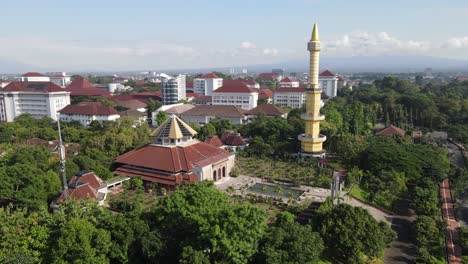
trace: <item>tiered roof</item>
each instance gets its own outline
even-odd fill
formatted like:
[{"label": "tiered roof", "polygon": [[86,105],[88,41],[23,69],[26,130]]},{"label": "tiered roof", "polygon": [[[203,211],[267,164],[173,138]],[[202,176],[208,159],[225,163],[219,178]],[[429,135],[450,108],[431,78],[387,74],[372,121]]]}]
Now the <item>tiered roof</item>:
[{"label": "tiered roof", "polygon": [[163,123],[154,131],[152,135],[157,139],[159,138],[163,139],[167,138],[172,139],[181,139],[184,137],[193,137],[198,133],[194,130],[187,124],[182,120],[175,115],[173,115]]},{"label": "tiered roof", "polygon": [[59,203],[63,202],[66,199],[71,198],[77,200],[83,200],[90,199],[97,200],[103,198],[104,195],[99,193],[97,190],[102,187],[104,182],[97,176],[91,171],[80,171],[77,175],[73,176],[68,185],[68,189],[60,195],[57,201]]},{"label": "tiered roof", "polygon": [[328,70],[323,71],[322,74],[321,72],[319,76],[324,77],[335,77],[336,75],[332,72]]}]

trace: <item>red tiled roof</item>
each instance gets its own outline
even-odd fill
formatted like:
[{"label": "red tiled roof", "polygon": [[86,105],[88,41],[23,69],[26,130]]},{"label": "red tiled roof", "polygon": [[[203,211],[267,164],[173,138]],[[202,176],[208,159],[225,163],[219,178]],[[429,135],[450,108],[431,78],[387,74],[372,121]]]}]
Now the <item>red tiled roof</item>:
[{"label": "red tiled roof", "polygon": [[197,98],[201,96],[201,94],[195,93],[186,93],[186,97],[190,97]]},{"label": "red tiled roof", "polygon": [[319,76],[326,77],[332,77],[336,76],[335,74],[328,70],[323,71],[322,74],[321,72]]},{"label": "red tiled roof", "polygon": [[208,73],[210,74],[206,74],[200,77],[201,78],[206,79],[208,79],[221,78],[216,75],[217,74],[212,73]]},{"label": "red tiled roof", "polygon": [[305,92],[305,88],[301,87],[281,87],[276,90],[277,93],[303,93]]},{"label": "red tiled roof", "polygon": [[246,143],[243,139],[240,134],[229,130],[224,132],[221,138],[221,140],[225,145],[234,146],[239,146],[246,145]]},{"label": "red tiled roof", "polygon": [[277,78],[280,75],[276,73],[260,73],[258,76],[259,79],[265,80],[269,80]]},{"label": "red tiled roof", "polygon": [[269,116],[281,116],[287,113],[288,112],[284,109],[275,105],[271,104],[261,104],[256,107],[248,111],[246,114],[250,115],[254,115],[263,114]]},{"label": "red tiled roof", "polygon": [[197,106],[183,113],[182,112],[182,116],[205,116],[226,117],[243,117],[245,112],[243,109],[235,106],[229,105],[197,105]]},{"label": "red tiled roof", "polygon": [[204,164],[205,161],[213,163],[227,158],[232,155],[232,154],[227,151],[203,142],[199,142],[191,145],[170,147],[150,144],[138,149],[126,153],[118,157],[114,162],[118,164],[136,166],[163,172],[167,172],[172,174],[180,172],[187,172],[191,171],[193,166]]},{"label": "red tiled roof", "polygon": [[124,176],[129,177],[138,177],[146,181],[156,182],[162,184],[174,186],[178,184],[181,184],[183,180],[189,183],[196,182],[198,181],[198,177],[193,173],[184,173],[170,174],[154,171],[147,170],[136,168],[132,168],[128,166],[124,165],[116,169],[113,173]]},{"label": "red tiled roof", "polygon": [[63,191],[57,201],[57,203],[61,203],[62,202],[67,198],[72,198],[76,200],[83,200],[90,199],[97,200],[98,196],[98,191],[88,184],[83,184],[72,188],[68,188],[64,193]]},{"label": "red tiled roof", "polygon": [[186,88],[193,88],[193,81],[191,82],[186,82]]},{"label": "red tiled roof", "polygon": [[[255,85],[258,83],[254,80],[250,79],[237,79],[247,85]],[[231,80],[227,80],[224,82],[229,81]]]},{"label": "red tiled roof", "polygon": [[376,135],[383,136],[388,136],[396,134],[401,134],[399,135],[404,136],[406,133],[406,131],[399,128],[395,126],[391,125],[389,127],[385,128],[380,131],[376,133]]},{"label": "red tiled roof", "polygon": [[294,80],[288,77],[283,78],[280,82],[285,83],[297,82],[297,80]]},{"label": "red tiled roof", "polygon": [[217,135],[211,135],[207,137],[204,142],[214,146],[219,147],[223,145],[223,144]]},{"label": "red tiled roof", "polygon": [[259,99],[269,99],[273,97],[273,92],[269,89],[260,89],[259,92]]},{"label": "red tiled roof", "polygon": [[111,95],[111,93],[97,88],[90,83],[84,78],[80,76],[76,76],[73,80],[65,89],[66,90],[70,92],[71,92],[71,96],[107,96]]},{"label": "red tiled roof", "polygon": [[118,113],[116,110],[111,107],[107,106],[104,105],[99,102],[84,102],[74,105],[69,105],[65,107],[62,110],[58,111],[62,114],[70,114],[91,115],[117,115]]},{"label": "red tiled roof", "polygon": [[136,99],[133,99],[129,100],[114,100],[117,106],[124,107],[129,109],[133,109],[146,108],[147,106],[148,105]]},{"label": "red tiled roof", "polygon": [[22,82],[14,81],[5,86],[2,91],[11,92],[36,92],[41,93],[60,92],[64,92],[64,89],[52,82]]},{"label": "red tiled roof", "polygon": [[208,96],[202,95],[194,99],[193,100],[192,102],[196,103],[197,102],[211,102],[212,100],[212,96]]},{"label": "red tiled roof", "polygon": [[88,172],[80,176],[74,175],[69,182],[69,185],[82,183],[86,183],[88,184],[95,189],[98,189],[103,183],[102,179],[101,179],[93,172]]},{"label": "red tiled roof", "polygon": [[28,72],[24,74],[23,73],[22,77],[44,77],[46,76],[42,74],[37,72]]},{"label": "red tiled roof", "polygon": [[229,81],[224,81],[222,86],[213,91],[213,92],[220,93],[254,93],[259,91],[254,88],[251,88],[246,85],[242,80],[227,80]]}]

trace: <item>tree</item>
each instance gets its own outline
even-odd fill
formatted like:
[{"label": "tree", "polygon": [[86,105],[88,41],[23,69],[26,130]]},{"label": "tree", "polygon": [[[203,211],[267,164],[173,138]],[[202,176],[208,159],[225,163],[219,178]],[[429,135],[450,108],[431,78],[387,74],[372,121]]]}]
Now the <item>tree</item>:
[{"label": "tree", "polygon": [[216,128],[210,123],[207,124],[200,128],[200,132],[198,134],[198,138],[202,141],[204,141],[206,137],[214,135],[216,135]]},{"label": "tree", "polygon": [[257,208],[244,205],[234,205],[230,203],[227,195],[205,184],[200,183],[191,185],[183,189],[176,190],[172,195],[165,196],[161,202],[161,206],[154,211],[154,216],[157,220],[157,224],[166,239],[168,248],[164,257],[170,262],[174,262],[180,259],[185,247],[189,246],[194,250],[208,255],[211,262],[246,263],[256,251],[259,241],[263,235],[266,227],[264,212]]},{"label": "tree", "polygon": [[355,207],[345,204],[340,204],[335,206],[330,210],[326,210],[318,216],[319,220],[319,224],[317,227],[325,243],[328,253],[328,255],[340,262],[349,263],[360,263],[360,259],[364,256],[375,258],[381,255],[385,247],[391,243],[395,236],[395,234],[387,224],[377,222],[365,209],[359,207]]},{"label": "tree", "polygon": [[271,264],[292,263],[318,263],[324,247],[323,242],[319,234],[313,231],[311,225],[306,225],[304,226],[294,221],[287,221],[277,226],[271,227],[268,231],[259,249],[256,263],[267,263]]},{"label": "tree", "polygon": [[440,218],[436,217],[422,215],[417,217],[416,221],[414,223],[414,227],[418,249],[419,255],[428,255],[433,256],[438,259],[443,258],[445,251],[445,223]]},{"label": "tree", "polygon": [[159,111],[157,115],[156,116],[156,121],[158,126],[165,122],[169,117],[165,111]]}]

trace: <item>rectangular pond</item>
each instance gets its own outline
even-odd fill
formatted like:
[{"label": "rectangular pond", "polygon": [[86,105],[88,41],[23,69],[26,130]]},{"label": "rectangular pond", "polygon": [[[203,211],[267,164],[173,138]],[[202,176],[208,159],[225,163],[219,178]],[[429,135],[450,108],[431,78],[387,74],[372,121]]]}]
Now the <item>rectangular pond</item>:
[{"label": "rectangular pond", "polygon": [[255,185],[250,186],[247,190],[250,192],[274,197],[287,198],[292,198],[296,199],[300,197],[304,192],[305,191],[290,188],[285,186],[275,185],[266,184],[258,183],[253,184]]}]

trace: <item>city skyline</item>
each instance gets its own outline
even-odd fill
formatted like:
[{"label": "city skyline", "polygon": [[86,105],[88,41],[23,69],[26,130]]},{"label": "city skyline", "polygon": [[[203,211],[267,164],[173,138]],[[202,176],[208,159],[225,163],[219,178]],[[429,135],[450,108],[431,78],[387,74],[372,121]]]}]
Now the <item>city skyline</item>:
[{"label": "city skyline", "polygon": [[429,56],[462,60],[468,60],[468,35],[463,28],[463,15],[468,9],[468,4],[455,0],[451,6],[434,1],[389,1],[376,3],[371,1],[355,1],[348,3],[340,1],[306,0],[286,1],[257,1],[253,3],[246,1],[227,2],[203,1],[171,1],[169,5],[163,1],[103,1],[97,2],[81,1],[79,6],[60,1],[25,1],[21,3],[4,3],[2,18],[15,23],[3,23],[0,50],[0,61],[48,70],[66,70],[70,71],[99,70],[164,69],[221,67],[276,63],[301,59],[307,56],[305,46],[310,36],[312,25],[316,21],[322,34],[324,58],[361,56]]}]

